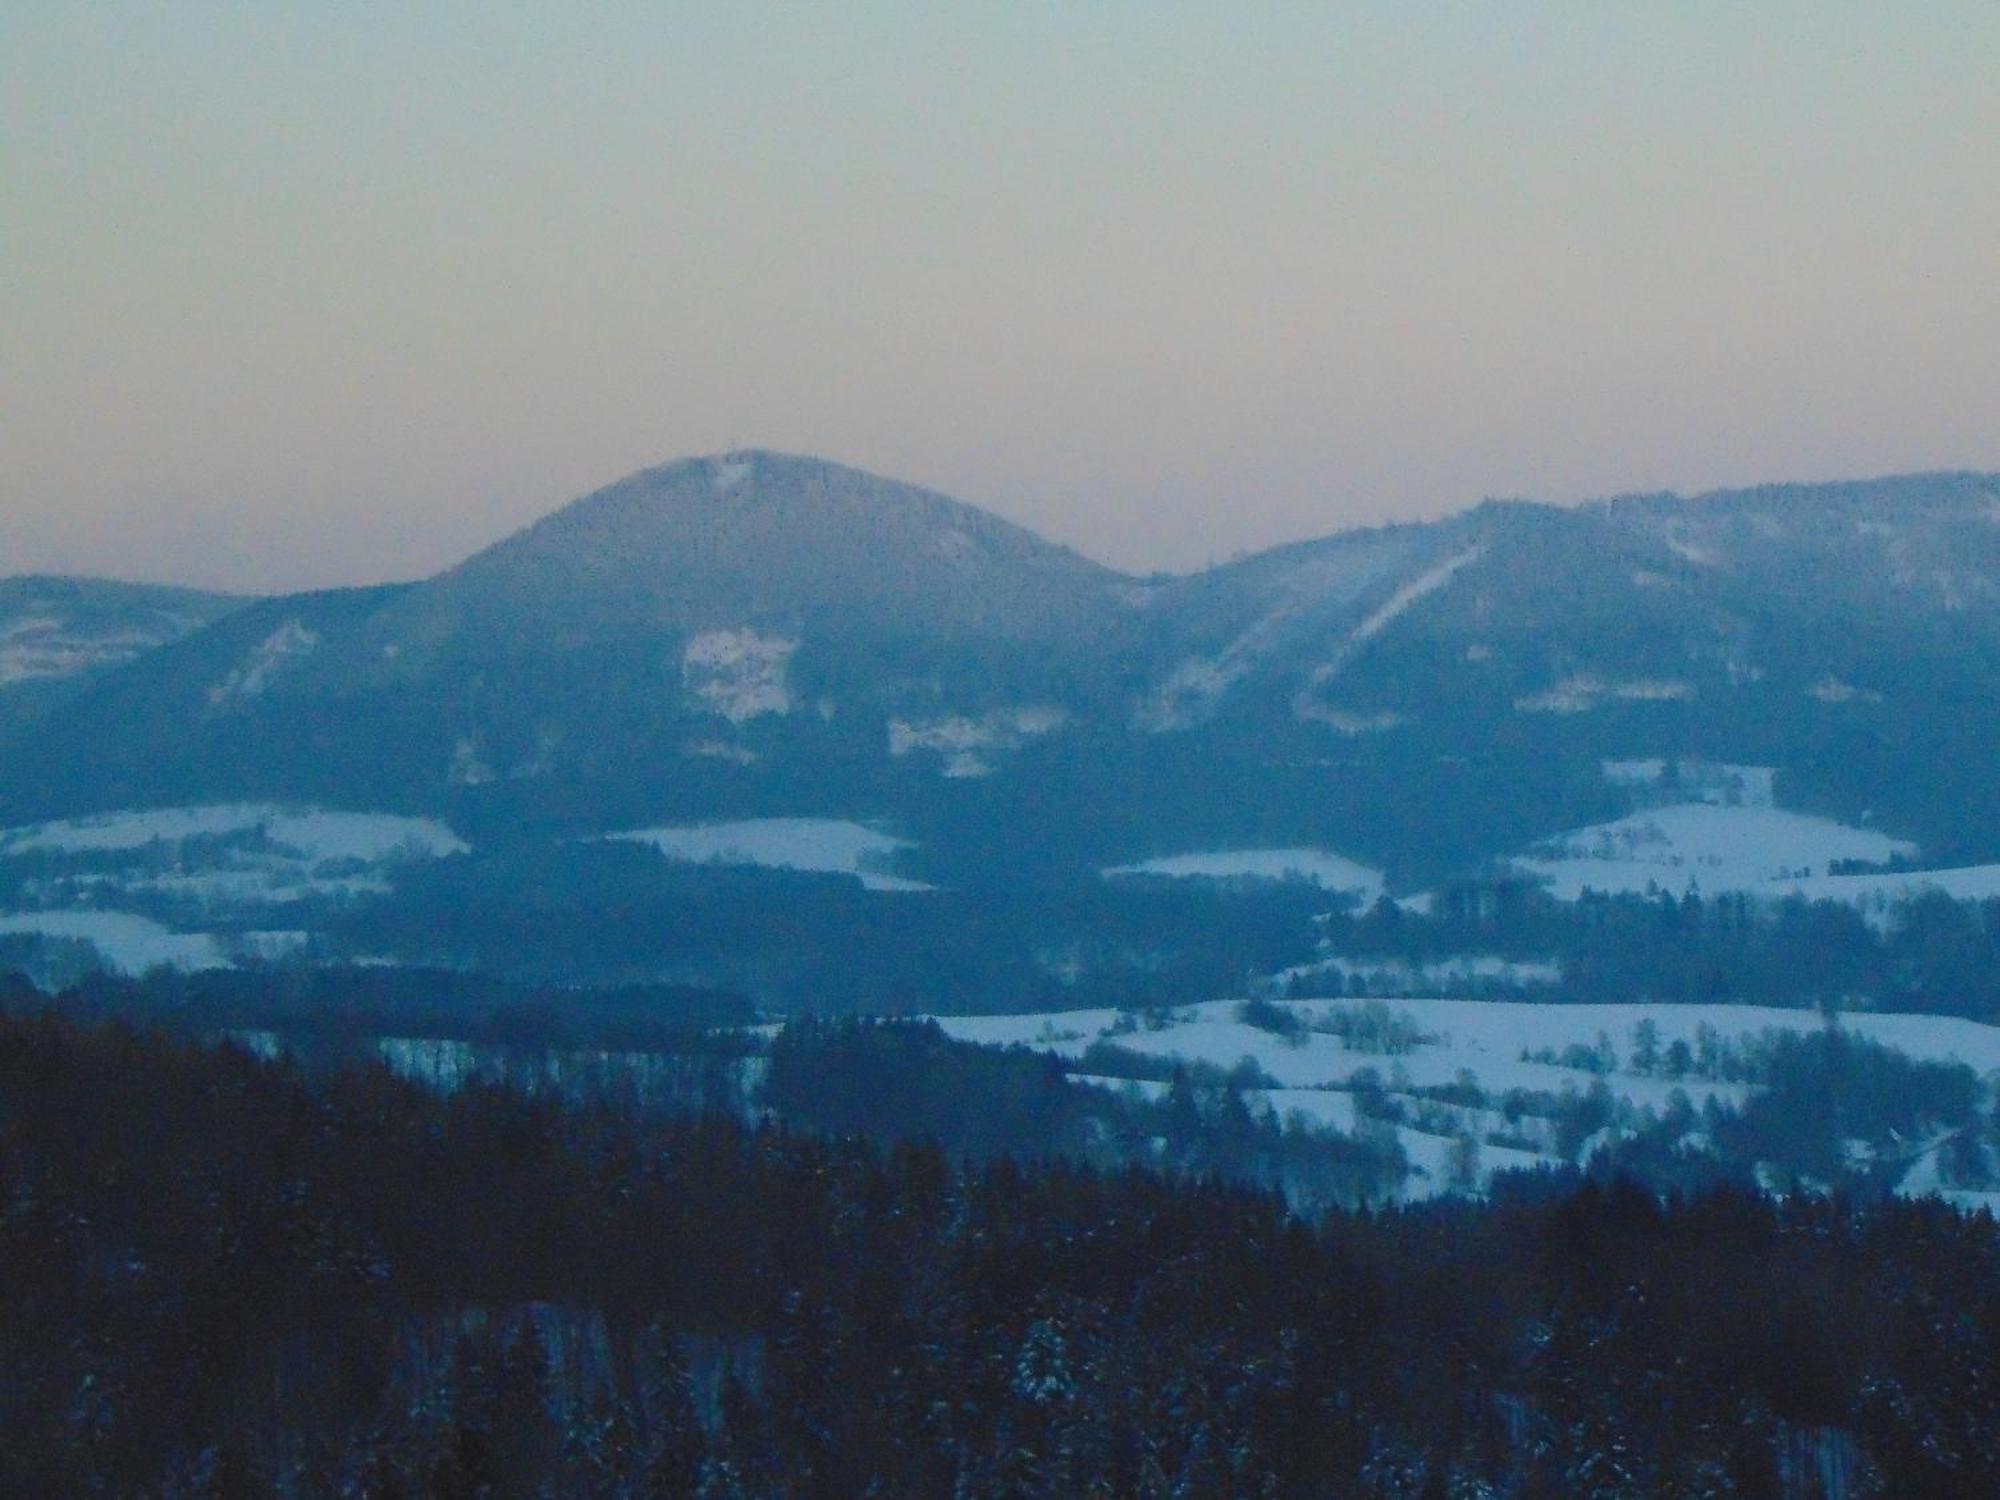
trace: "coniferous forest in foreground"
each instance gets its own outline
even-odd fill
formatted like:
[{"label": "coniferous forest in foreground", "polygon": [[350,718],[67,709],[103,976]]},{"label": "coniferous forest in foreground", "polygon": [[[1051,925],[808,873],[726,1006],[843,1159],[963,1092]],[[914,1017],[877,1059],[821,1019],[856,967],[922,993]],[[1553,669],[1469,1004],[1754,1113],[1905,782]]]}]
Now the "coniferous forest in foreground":
[{"label": "coniferous forest in foreground", "polygon": [[1664,1197],[1621,1181],[1517,1181],[1487,1206],[1460,1201],[1299,1221],[1272,1195],[1201,1179],[1095,1172],[1059,1161],[953,1161],[934,1146],[788,1133],[719,1117],[660,1121],[478,1085],[439,1095],[366,1065],[313,1072],[116,1023],[87,1025],[46,1015],[0,1018],[0,1488],[18,1495],[369,1496],[1990,1496],[2000,1490],[2000,1238],[1992,1221],[1931,1203],[1775,1200],[1731,1189]]}]

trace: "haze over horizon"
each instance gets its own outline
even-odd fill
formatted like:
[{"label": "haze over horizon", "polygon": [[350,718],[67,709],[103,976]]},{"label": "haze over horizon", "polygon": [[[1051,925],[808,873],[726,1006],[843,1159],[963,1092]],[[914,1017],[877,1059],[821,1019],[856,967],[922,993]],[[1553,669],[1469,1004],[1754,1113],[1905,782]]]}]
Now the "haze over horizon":
[{"label": "haze over horizon", "polygon": [[1353,525],[1440,515],[1497,494],[1550,500],[2000,465],[2000,90],[2000,9],[1972,3],[1840,11],[1799,3],[1620,15],[1572,6],[1329,7],[848,5],[833,15],[615,4],[557,22],[526,7],[239,6],[186,11],[28,3],[0,19],[0,569],[97,573],[256,591],[428,574],[631,469],[740,446],[809,453],[945,491],[1121,567],[1171,570]]}]

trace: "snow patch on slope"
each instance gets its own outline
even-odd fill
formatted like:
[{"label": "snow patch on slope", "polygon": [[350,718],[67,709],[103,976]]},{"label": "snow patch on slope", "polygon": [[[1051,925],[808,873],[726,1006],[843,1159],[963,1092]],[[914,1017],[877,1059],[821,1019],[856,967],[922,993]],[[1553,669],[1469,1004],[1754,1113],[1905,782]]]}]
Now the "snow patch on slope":
[{"label": "snow patch on slope", "polygon": [[439,858],[468,851],[468,846],[440,822],[396,815],[284,808],[269,804],[230,804],[115,812],[0,831],[0,856],[33,852],[86,853],[139,850],[156,843],[177,844],[196,838],[215,838],[260,831],[268,842],[303,859],[381,861],[397,858]]},{"label": "snow patch on slope", "polygon": [[249,949],[240,933],[218,958],[188,932],[172,932],[147,918],[105,909],[106,903],[145,894],[153,911],[164,902],[183,928],[230,922],[301,900],[339,900],[388,892],[391,872],[408,863],[463,853],[469,847],[438,822],[384,814],[331,812],[252,803],[114,813],[0,831],[0,863],[31,856],[36,863],[7,871],[13,902],[37,909],[13,928],[91,940],[110,967],[137,973],[158,963],[204,968],[243,952],[266,957],[305,942],[306,934],[276,935]]},{"label": "snow patch on slope", "polygon": [[318,647],[320,637],[298,619],[286,622],[256,647],[219,683],[210,688],[208,695],[211,706],[218,708],[241,704],[260,696],[275,682],[292,670]]},{"label": "snow patch on slope", "polygon": [[148,918],[125,912],[93,909],[0,914],[0,933],[36,935],[49,938],[80,940],[92,944],[104,966],[124,974],[140,975],[156,968],[192,970],[226,967],[230,962],[217,940],[208,933],[177,933]]},{"label": "snow patch on slope", "polygon": [[1565,678],[1545,689],[1516,699],[1514,707],[1521,712],[1568,714],[1589,712],[1609,702],[1653,702],[1690,701],[1695,695],[1692,685],[1684,681],[1665,679],[1610,680],[1591,673],[1579,673]]},{"label": "snow patch on slope", "polygon": [[1292,711],[1299,721],[1321,723],[1348,737],[1387,731],[1406,722],[1404,715],[1392,712],[1358,712],[1320,701],[1319,694],[1326,684],[1338,677],[1359,649],[1421,601],[1444,587],[1459,572],[1485,555],[1486,547],[1477,543],[1445,559],[1397,587],[1387,600],[1364,618],[1328,659],[1311,671],[1306,684],[1293,698]]},{"label": "snow patch on slope", "polygon": [[879,891],[923,891],[931,887],[885,873],[899,854],[913,846],[910,842],[851,821],[807,818],[772,818],[723,823],[648,828],[611,834],[610,839],[649,845],[676,862],[758,867],[857,876],[868,889]]},{"label": "snow patch on slope", "polygon": [[1193,878],[1213,880],[1267,880],[1304,879],[1330,890],[1356,893],[1365,903],[1374,901],[1385,890],[1382,873],[1331,851],[1309,848],[1223,850],[1170,856],[1111,868],[1102,872],[1107,878],[1130,877]]},{"label": "snow patch on slope", "polygon": [[[1382,583],[1396,577],[1409,552],[1402,543],[1378,539],[1355,546],[1312,550],[1293,559],[1265,580],[1266,607],[1214,653],[1184,657],[1135,708],[1134,722],[1143,732],[1168,733],[1194,728],[1213,716],[1227,692],[1266,659],[1297,641],[1302,627],[1334,611],[1357,605]],[[1435,566],[1413,583],[1405,582],[1374,615],[1382,615],[1377,630],[1423,593],[1442,585],[1442,577],[1397,605],[1397,597],[1439,572]]]},{"label": "snow patch on slope", "polygon": [[1365,618],[1352,634],[1351,640],[1357,644],[1369,640],[1422,599],[1443,587],[1457,573],[1483,556],[1486,550],[1483,545],[1474,545],[1436,565],[1398,588],[1385,603]]},{"label": "snow patch on slope", "polygon": [[719,739],[705,739],[688,742],[683,748],[683,753],[691,758],[713,760],[742,767],[757,764],[760,758],[756,753],[746,748]]},{"label": "snow patch on slope", "polygon": [[918,753],[933,753],[942,759],[942,775],[952,779],[980,777],[993,773],[992,754],[1017,749],[1024,741],[1054,733],[1068,721],[1068,714],[1060,707],[1037,705],[991,712],[976,718],[958,714],[925,720],[892,719],[888,726],[888,747],[891,758],[902,758]]},{"label": "snow patch on slope", "polygon": [[459,787],[476,787],[490,784],[497,780],[496,774],[480,755],[476,739],[470,736],[462,736],[455,743],[452,758],[447,770],[447,783]]},{"label": "snow patch on slope", "polygon": [[1719,560],[1714,553],[1687,541],[1679,536],[1669,535],[1664,542],[1672,553],[1684,561],[1699,567],[1714,567]]},{"label": "snow patch on slope", "polygon": [[1181,661],[1138,707],[1134,715],[1138,727],[1150,733],[1171,733],[1195,727],[1210,718],[1224,695],[1248,670],[1247,661],[1193,657]]},{"label": "snow patch on slope", "polygon": [[1324,724],[1345,737],[1354,738],[1391,731],[1409,722],[1407,716],[1393,711],[1359,712],[1330,706],[1314,701],[1309,694],[1301,694],[1294,702],[1295,712],[1302,720]]},{"label": "snow patch on slope", "polygon": [[31,680],[65,678],[120,664],[170,639],[171,635],[129,631],[100,634],[76,633],[67,629],[65,618],[52,615],[29,615],[16,618],[0,630],[0,687]]},{"label": "snow patch on slope", "polygon": [[1839,901],[1872,915],[1886,915],[1894,905],[1930,894],[1939,894],[1958,901],[1981,901],[2000,898],[2000,863],[1952,868],[1817,876],[1782,882],[1782,894],[1796,894],[1810,901],[1825,900]]},{"label": "snow patch on slope", "polygon": [[798,639],[767,635],[748,628],[710,631],[694,635],[683,649],[683,682],[705,710],[738,725],[763,716],[788,714],[793,706],[788,681],[789,661],[800,645]]},{"label": "snow patch on slope", "polygon": [[1824,704],[1837,705],[1859,702],[1870,704],[1880,704],[1884,697],[1879,691],[1858,687],[1836,677],[1829,675],[1819,679],[1805,690],[1807,696]]},{"label": "snow patch on slope", "polygon": [[1916,857],[1916,845],[1879,832],[1853,828],[1822,817],[1786,812],[1765,806],[1727,806],[1687,803],[1655,809],[1573,831],[1542,843],[1513,863],[1520,871],[1545,881],[1559,899],[1575,899],[1587,889],[1608,893],[1698,889],[1705,894],[1740,891],[1779,895],[1806,882],[1826,878],[1829,865],[1845,860],[1877,864]]}]

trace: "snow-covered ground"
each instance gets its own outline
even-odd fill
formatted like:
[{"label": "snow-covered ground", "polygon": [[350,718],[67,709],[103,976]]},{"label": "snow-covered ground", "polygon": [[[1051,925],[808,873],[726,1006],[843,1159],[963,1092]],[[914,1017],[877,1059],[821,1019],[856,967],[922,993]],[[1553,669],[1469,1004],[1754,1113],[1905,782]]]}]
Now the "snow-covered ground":
[{"label": "snow-covered ground", "polygon": [[[1775,900],[1791,897],[1842,902],[1872,915],[1884,915],[1896,904],[1931,892],[1967,902],[2000,897],[2000,864],[1845,874],[1828,874],[1830,866],[1843,860],[1878,865],[1916,860],[1918,846],[1877,830],[1852,827],[1823,817],[1780,810],[1770,804],[1772,771],[1769,767],[1683,764],[1676,786],[1684,800],[1558,835],[1510,861],[1512,870],[1540,881],[1559,900],[1575,900],[1584,893],[1743,893]],[[1668,785],[1666,761],[1605,761],[1605,776],[1615,784],[1643,792]],[[1427,911],[1427,897],[1406,898],[1405,905]]]},{"label": "snow-covered ground", "polygon": [[1983,1208],[2000,1217],[2000,1191],[1968,1189],[1948,1185],[1940,1168],[1939,1154],[1942,1143],[1938,1143],[1925,1152],[1916,1160],[1897,1186],[1896,1192],[1905,1197],[1937,1197],[1949,1202],[1969,1213],[1974,1213]]},{"label": "snow-covered ground", "polygon": [[0,687],[36,679],[70,677],[124,662],[164,642],[169,636],[136,631],[97,635],[69,632],[60,618],[36,617],[16,620],[0,630]]},{"label": "snow-covered ground", "polygon": [[748,628],[706,632],[694,636],[683,649],[683,683],[704,709],[738,726],[765,715],[788,715],[793,707],[789,683],[789,663],[801,643],[795,638],[765,635]]},{"label": "snow-covered ground", "polygon": [[868,889],[891,893],[930,890],[922,883],[886,874],[897,855],[913,846],[909,842],[845,819],[773,818],[724,823],[639,829],[609,835],[613,839],[650,845],[675,861],[761,867],[857,876]]},{"label": "snow-covered ground", "polygon": [[1221,880],[1252,879],[1269,880],[1304,879],[1330,890],[1353,893],[1369,904],[1382,894],[1385,885],[1382,873],[1331,851],[1309,848],[1253,848],[1182,854],[1110,868],[1102,873],[1110,878],[1140,876]]},{"label": "snow-covered ground", "polygon": [[1030,740],[1053,733],[1068,723],[1067,711],[1056,705],[1033,704],[987,712],[977,717],[957,713],[919,720],[892,718],[888,726],[888,750],[893,759],[926,752],[938,757],[941,773],[948,779],[976,778],[992,774],[998,754],[1015,751]]},{"label": "snow-covered ground", "polygon": [[89,853],[142,849],[155,843],[175,844],[199,837],[213,838],[260,832],[267,843],[309,861],[361,860],[370,863],[398,858],[435,858],[466,852],[467,846],[442,824],[432,820],[377,813],[339,812],[256,803],[244,803],[115,812],[0,831],[0,856],[33,852]]},{"label": "snow-covered ground", "polygon": [[[1287,1087],[1343,1085],[1360,1068],[1401,1069],[1413,1087],[1452,1082],[1467,1068],[1490,1093],[1515,1088],[1554,1089],[1591,1081],[1573,1069],[1519,1061],[1522,1052],[1559,1051],[1573,1043],[1595,1045],[1604,1036],[1623,1057],[1640,1022],[1652,1021],[1662,1050],[1678,1040],[1695,1046],[1704,1028],[1726,1043],[1758,1038],[1768,1031],[1812,1031],[1825,1024],[1818,1013],[1806,1010],[1723,1004],[1545,1004],[1532,1002],[1401,998],[1388,1000],[1308,999],[1277,1002],[1311,1024],[1329,1014],[1378,1007],[1425,1039],[1400,1056],[1350,1049],[1339,1037],[1314,1033],[1302,1047],[1235,1018],[1239,1002],[1221,1001],[1181,1008],[1167,1027],[1116,1033],[1122,1012],[1106,1009],[1022,1015],[939,1018],[941,1027],[963,1040],[1002,1045],[1020,1043],[1075,1058],[1100,1038],[1143,1053],[1229,1067],[1247,1055]],[[1896,1013],[1849,1013],[1840,1018],[1844,1028],[1923,1060],[1963,1062],[1981,1074],[2000,1072],[2000,1027],[1958,1018]],[[1741,1097],[1737,1086],[1689,1079],[1674,1085],[1619,1069],[1605,1079],[1615,1092],[1641,1105],[1663,1101],[1675,1086],[1686,1089],[1696,1104],[1710,1091],[1727,1100]]]},{"label": "snow-covered ground", "polygon": [[[213,936],[203,929],[213,924],[236,926],[275,906],[308,898],[340,898],[389,890],[391,872],[405,864],[467,852],[468,846],[440,822],[388,814],[244,803],[115,812],[0,831],[0,870],[9,880],[1,899],[16,910],[0,914],[0,931],[89,940],[107,968],[131,974],[162,966],[190,969],[224,966],[240,955],[271,959],[300,947],[309,935],[290,931]],[[143,898],[148,911],[163,912],[181,929],[119,907]]]},{"label": "snow-covered ground", "polygon": [[[1339,999],[1278,1002],[1311,1024],[1332,1012],[1357,1012],[1374,1004],[1422,1039],[1404,1051],[1362,1050],[1331,1034],[1313,1031],[1301,1045],[1236,1019],[1237,1002],[1213,1002],[1179,1009],[1168,1027],[1117,1032],[1121,1012],[1103,1009],[1038,1015],[939,1018],[948,1033],[963,1040],[1002,1045],[1020,1043],[1076,1059],[1100,1039],[1148,1056],[1228,1068],[1249,1057],[1282,1087],[1297,1089],[1345,1087],[1365,1068],[1402,1089],[1452,1084],[1469,1069],[1483,1089],[1497,1095],[1516,1088],[1551,1092],[1587,1088],[1593,1077],[1573,1068],[1521,1061],[1522,1052],[1597,1044],[1602,1033],[1622,1055],[1639,1021],[1653,1019],[1663,1048],[1680,1038],[1693,1045],[1704,1021],[1725,1039],[1761,1035],[1764,1030],[1817,1028],[1820,1018],[1811,1012],[1735,1006],[1573,1005],[1401,998],[1378,1002]],[[1676,1086],[1684,1089],[1697,1105],[1711,1092],[1727,1103],[1741,1098],[1740,1086],[1689,1079],[1678,1083],[1619,1072],[1606,1078],[1614,1093],[1640,1106],[1662,1107]],[[2000,1067],[2000,1030],[1985,1027],[1996,1037],[1993,1066]],[[1855,1026],[1888,1018],[1855,1017]]]},{"label": "snow-covered ground", "polygon": [[1480,559],[1487,549],[1480,543],[1446,559],[1398,587],[1388,600],[1362,621],[1350,637],[1354,643],[1361,643],[1371,639],[1424,598],[1444,587],[1458,571]]},{"label": "snow-covered ground", "polygon": [[295,619],[286,622],[239,661],[224,678],[209,689],[209,701],[212,708],[223,709],[261,696],[275,682],[293,670],[317,649],[320,637],[300,621]]},{"label": "snow-covered ground", "polygon": [[1591,673],[1583,673],[1567,677],[1540,691],[1517,698],[1514,706],[1518,711],[1531,713],[1574,714],[1589,712],[1609,702],[1689,701],[1695,696],[1692,685],[1684,681],[1665,679],[1610,680]]},{"label": "snow-covered ground", "polygon": [[1909,878],[1905,876],[1829,877],[1828,866],[1837,861],[1885,862],[1916,857],[1916,845],[1877,831],[1850,827],[1822,817],[1783,811],[1767,806],[1731,806],[1692,802],[1648,810],[1551,838],[1514,861],[1516,869],[1544,881],[1558,898],[1570,900],[1591,889],[1603,893],[1699,890],[1702,894],[1742,891],[1780,896],[1794,889],[1810,892],[1814,883]]},{"label": "snow-covered ground", "polygon": [[[1600,1079],[1614,1098],[1642,1111],[1662,1112],[1678,1090],[1698,1108],[1711,1096],[1724,1105],[1743,1103],[1750,1086],[1635,1068],[1639,1027],[1651,1022],[1653,1043],[1663,1055],[1677,1040],[1698,1054],[1703,1041],[1736,1046],[1775,1031],[1811,1032],[1825,1024],[1814,1012],[1749,1006],[1656,1004],[1563,1005],[1414,998],[1381,1001],[1313,1000],[1278,1002],[1313,1029],[1297,1041],[1240,1021],[1237,1002],[1215,1002],[1174,1010],[1162,1026],[1107,1009],[1029,1015],[939,1018],[939,1024],[957,1040],[993,1045],[1024,1045],[1077,1062],[1099,1040],[1153,1059],[1231,1069],[1247,1058],[1277,1085],[1262,1096],[1280,1120],[1297,1113],[1318,1124],[1350,1131],[1362,1122],[1355,1105],[1357,1077],[1366,1070],[1389,1097],[1402,1097],[1408,1116],[1424,1110],[1428,1129],[1409,1123],[1392,1126],[1420,1175],[1407,1189],[1415,1197],[1442,1189],[1446,1156],[1461,1131],[1478,1139],[1481,1177],[1504,1168],[1550,1162],[1548,1120],[1529,1112],[1509,1122],[1494,1109],[1511,1090],[1558,1096],[1586,1092]],[[1983,1076],[2000,1073],[2000,1028],[1954,1018],[1898,1014],[1854,1014],[1841,1018],[1848,1030],[1923,1060],[1963,1062]],[[1460,1083],[1468,1076],[1489,1097],[1487,1108],[1462,1108],[1422,1099],[1418,1091]],[[1604,1073],[1523,1058],[1525,1054],[1562,1056],[1573,1045],[1609,1055]],[[1375,1022],[1344,1039],[1325,1027],[1366,1017]],[[1518,1140],[1543,1142],[1537,1153],[1519,1149]],[[1506,1146],[1485,1139],[1496,1133],[1510,1138]]]},{"label": "snow-covered ground", "polygon": [[400,865],[467,852],[468,846],[441,823],[422,818],[245,803],[117,812],[0,831],[0,864],[25,856],[54,857],[54,867],[39,870],[14,899],[37,908],[102,907],[122,893],[146,892],[169,898],[206,917],[239,916],[247,910],[313,897],[344,897],[390,890],[389,874]]},{"label": "snow-covered ground", "polygon": [[1823,875],[1779,883],[1781,894],[1798,894],[1810,900],[1830,900],[1846,903],[1867,912],[1882,912],[1898,903],[1933,891],[1956,900],[1976,901],[2000,897],[2000,863],[1952,868],[1833,876]]},{"label": "snow-covered ground", "polygon": [[0,914],[0,934],[30,933],[50,938],[83,940],[94,946],[104,967],[123,974],[140,975],[154,968],[203,969],[229,966],[230,958],[214,936],[206,933],[177,933],[141,915],[109,910],[70,910],[60,911]]}]

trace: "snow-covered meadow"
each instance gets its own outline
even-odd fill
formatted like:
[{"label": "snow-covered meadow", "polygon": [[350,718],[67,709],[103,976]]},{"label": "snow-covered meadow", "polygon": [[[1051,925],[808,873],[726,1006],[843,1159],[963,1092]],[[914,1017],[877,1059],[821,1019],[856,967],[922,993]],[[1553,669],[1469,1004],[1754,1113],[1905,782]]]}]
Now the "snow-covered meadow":
[{"label": "snow-covered meadow", "polygon": [[351,860],[382,862],[398,858],[434,858],[466,852],[468,846],[440,823],[433,820],[370,812],[345,812],[257,803],[241,803],[114,812],[0,831],[0,856],[41,851],[80,853],[139,850],[151,845],[178,845],[192,839],[258,834],[270,849],[304,862]]},{"label": "snow-covered meadow", "polygon": [[1246,848],[1181,854],[1113,867],[1102,872],[1108,879],[1140,877],[1226,881],[1247,880],[1306,880],[1331,891],[1350,893],[1366,904],[1380,896],[1384,889],[1383,873],[1331,851],[1313,848]]},{"label": "snow-covered meadow", "polygon": [[1848,827],[1832,820],[1765,807],[1690,802],[1647,810],[1548,839],[1514,862],[1517,869],[1542,881],[1561,899],[1574,899],[1587,889],[1607,893],[1661,889],[1677,894],[1693,888],[1702,892],[1759,891],[1781,894],[1802,881],[1826,877],[1830,864],[1851,861],[1880,864],[1916,856],[1915,845],[1875,831]]},{"label": "snow-covered meadow", "polygon": [[[1841,902],[1873,915],[1929,892],[1968,902],[2000,897],[2000,864],[1922,869],[1918,845],[1882,830],[1850,826],[1830,818],[1780,809],[1773,801],[1773,767],[1654,760],[1606,761],[1605,778],[1647,804],[1623,817],[1550,836],[1503,862],[1513,873],[1538,883],[1559,901],[1575,901],[1588,892],[1603,894],[1743,894],[1774,901],[1793,896]],[[1192,851],[1106,869],[1106,878],[1148,877],[1226,881],[1303,879],[1371,904],[1386,890],[1383,873],[1333,850],[1293,847]],[[1421,892],[1400,898],[1409,911],[1427,912],[1431,894]]]},{"label": "snow-covered meadow", "polygon": [[910,892],[930,889],[924,884],[888,873],[896,857],[913,846],[907,841],[852,821],[814,818],[771,818],[722,823],[647,828],[612,834],[611,839],[649,845],[677,862],[758,867],[856,876],[870,891]]},{"label": "snow-covered meadow", "polygon": [[[1300,1024],[1290,1037],[1244,1020],[1240,1001],[1213,1002],[1146,1016],[1105,1009],[1011,1016],[939,1017],[939,1023],[954,1039],[988,1045],[1023,1045],[1062,1057],[1079,1077],[1111,1087],[1130,1087],[1096,1073],[1102,1064],[1086,1055],[1100,1042],[1154,1061],[1232,1069],[1248,1059],[1275,1086],[1251,1093],[1283,1121],[1297,1114],[1312,1124],[1350,1131],[1365,1123],[1394,1130],[1414,1169],[1406,1191],[1415,1198],[1444,1190],[1447,1158],[1462,1135],[1478,1141],[1478,1174],[1560,1161],[1546,1100],[1585,1094],[1600,1081],[1613,1100],[1640,1113],[1662,1114],[1678,1092],[1698,1109],[1711,1097],[1724,1106],[1743,1103],[1752,1086],[1690,1071],[1675,1077],[1663,1061],[1680,1043],[1692,1057],[1755,1043],[1774,1031],[1809,1032],[1827,1023],[1815,1012],[1732,1005],[1635,1004],[1565,1005],[1404,997],[1387,1001],[1305,1000],[1273,1002]],[[1955,1018],[1893,1014],[1853,1014],[1840,1019],[1849,1031],[1923,1060],[1965,1063],[1981,1076],[2000,1075],[2000,1028]],[[1401,1102],[1401,1123],[1365,1122],[1356,1102],[1365,1092]],[[1461,1105],[1428,1093],[1473,1084],[1485,1102]]]},{"label": "snow-covered meadow", "polygon": [[[1512,869],[1543,884],[1558,899],[1575,900],[1585,893],[1745,894],[1775,900],[1791,897],[1842,902],[1873,914],[1930,891],[1963,901],[2000,897],[2000,863],[1939,869],[1912,868],[1921,852],[1916,845],[1878,830],[1852,827],[1824,817],[1786,811],[1754,801],[1741,804],[1699,800],[1654,807],[1547,839],[1511,861]],[[1889,867],[1855,873],[1832,873],[1836,867],[1853,864]]]},{"label": "snow-covered meadow", "polygon": [[309,940],[307,933],[259,928],[256,919],[271,908],[307,899],[336,899],[387,892],[401,866],[468,853],[469,846],[441,822],[399,815],[253,803],[121,811],[0,830],[0,877],[11,876],[0,894],[0,932],[89,943],[107,969],[136,975],[157,967],[196,969],[226,966],[247,957],[269,959],[295,951]]}]

